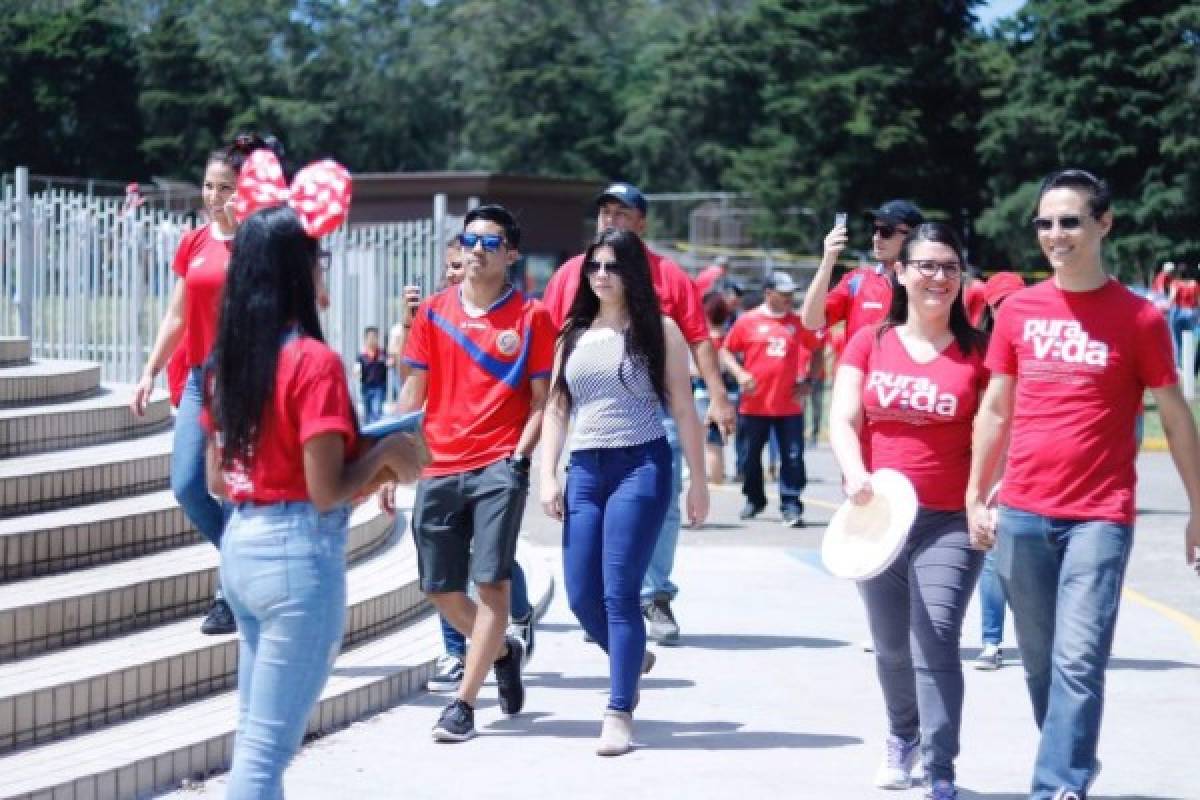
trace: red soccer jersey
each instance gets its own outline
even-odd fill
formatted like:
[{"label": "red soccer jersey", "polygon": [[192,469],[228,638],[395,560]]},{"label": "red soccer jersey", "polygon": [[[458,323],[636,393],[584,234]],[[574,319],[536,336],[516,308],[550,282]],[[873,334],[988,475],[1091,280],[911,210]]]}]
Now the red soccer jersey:
[{"label": "red soccer jersey", "polygon": [[189,367],[203,366],[215,342],[219,317],[221,298],[233,241],[213,238],[210,224],[185,234],[177,250],[172,265],[173,271],[185,281],[186,294],[185,311],[185,331],[187,351],[187,363]]},{"label": "red soccer jersey", "polygon": [[820,341],[816,334],[804,328],[798,315],[789,313],[781,317],[771,316],[760,307],[739,316],[725,339],[725,348],[731,353],[742,356],[744,368],[754,376],[757,385],[752,393],[741,391],[739,401],[739,413],[760,416],[790,416],[804,413],[804,403],[795,401],[794,388],[797,381],[805,377],[812,352],[820,347]]},{"label": "red soccer jersey", "polygon": [[424,434],[432,460],[423,473],[427,477],[455,474],[483,467],[512,455],[531,411],[531,380],[548,379],[553,366],[556,333],[549,315],[543,306],[512,288],[481,317],[469,316],[462,305],[460,286],[452,286],[424,300],[418,308],[403,356],[409,366],[426,371],[428,385],[424,426]]},{"label": "red soccer jersey", "polygon": [[953,511],[962,510],[970,467],[972,423],[988,378],[981,349],[966,356],[954,341],[928,364],[914,361],[894,328],[877,338],[876,326],[860,330],[846,346],[840,364],[863,372],[864,462],[870,471],[888,467],[904,474],[912,482],[920,505],[931,509]]},{"label": "red soccer jersey", "polygon": [[[303,462],[303,445],[317,435],[334,432],[342,434],[348,461],[357,448],[357,431],[345,372],[339,356],[324,343],[305,336],[299,336],[284,345],[279,354],[274,390],[263,415],[258,438],[248,467],[240,462],[223,473],[229,499],[235,502],[275,503],[309,500]],[[206,429],[213,430],[207,409],[200,420]]]},{"label": "red soccer jersey", "polygon": [[825,305],[825,327],[830,327],[841,321],[846,321],[845,341],[849,342],[861,328],[879,323],[886,315],[891,302],[892,294],[889,272],[883,264],[868,268],[860,267],[846,274],[827,295]]},{"label": "red soccer jersey", "polygon": [[1198,304],[1198,296],[1200,296],[1200,285],[1194,280],[1177,280],[1175,283],[1175,296],[1174,300],[1175,304],[1178,308],[1188,310],[1195,309]]},{"label": "red soccer jersey", "polygon": [[967,316],[972,325],[978,327],[987,306],[986,293],[986,282],[979,280],[972,280],[963,290],[963,301]]},{"label": "red soccer jersey", "polygon": [[[646,248],[652,278],[662,313],[675,321],[687,342],[692,345],[707,339],[709,334],[699,289],[687,274],[672,260],[655,253]],[[556,328],[561,329],[579,288],[582,269],[583,253],[573,257],[563,264],[550,279],[543,296],[543,301]]]},{"label": "red soccer jersey", "polygon": [[1015,405],[1008,458],[1000,500],[1008,506],[1047,516],[1083,520],[1101,519],[1132,525],[1135,511],[1135,419],[1145,389],[1170,385],[1177,381],[1169,332],[1163,316],[1150,304],[1111,279],[1097,291],[1063,292],[1051,279],[1010,296],[999,310],[986,362],[992,372],[1016,377]]}]

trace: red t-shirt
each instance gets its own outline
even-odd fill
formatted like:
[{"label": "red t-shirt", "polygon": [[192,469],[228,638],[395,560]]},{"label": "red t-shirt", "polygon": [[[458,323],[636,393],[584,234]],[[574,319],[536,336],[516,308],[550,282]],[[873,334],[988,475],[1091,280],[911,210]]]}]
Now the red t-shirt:
[{"label": "red t-shirt", "polygon": [[937,510],[962,511],[970,467],[973,420],[988,379],[982,349],[965,355],[955,341],[929,363],[918,363],[909,354],[894,327],[878,338],[876,325],[859,331],[847,344],[840,364],[863,372],[864,427],[862,437],[865,466],[871,471],[887,467],[901,472],[912,482],[921,506]]},{"label": "red t-shirt", "polygon": [[1050,517],[1085,520],[1102,519],[1132,525],[1135,513],[1135,420],[1145,388],[1161,388],[1177,381],[1169,332],[1163,316],[1147,302],[1111,279],[1097,291],[1069,292],[1058,289],[1051,278],[1009,297],[999,310],[986,361],[992,372],[1016,377],[1015,405],[1009,451],[1000,498],[1005,505]]},{"label": "red t-shirt", "polygon": [[879,323],[886,315],[891,302],[892,292],[888,270],[880,264],[870,268],[859,267],[844,275],[838,283],[827,295],[825,303],[826,328],[842,321],[846,322],[845,341],[849,342],[861,328]]},{"label": "red t-shirt", "polygon": [[[687,342],[692,345],[707,339],[709,334],[699,289],[687,274],[672,260],[655,253],[646,248],[652,280],[660,303],[661,312],[675,321]],[[543,296],[543,302],[556,328],[561,330],[579,287],[582,270],[583,254],[579,254],[566,261],[550,279]]]},{"label": "red t-shirt", "polygon": [[427,371],[428,387],[423,431],[432,460],[422,473],[427,477],[455,474],[487,466],[512,455],[531,411],[531,380],[548,379],[553,366],[556,333],[548,313],[538,301],[527,299],[513,288],[480,317],[472,317],[463,309],[460,286],[452,286],[426,299],[419,306],[405,347],[404,360],[411,367]]},{"label": "red t-shirt", "polygon": [[987,307],[986,292],[986,282],[979,280],[972,280],[963,290],[963,300],[968,319],[972,325],[978,326]]},{"label": "red t-shirt", "polygon": [[[309,337],[299,336],[284,345],[279,354],[274,390],[263,416],[257,443],[253,450],[250,467],[238,462],[223,474],[229,498],[235,502],[275,503],[309,500],[304,470],[303,445],[317,435],[333,432],[342,434],[348,461],[355,452],[358,443],[355,419],[344,369],[340,357],[325,344]],[[206,408],[200,421],[211,433],[212,421]]]},{"label": "red t-shirt", "polygon": [[755,377],[756,387],[752,394],[742,390],[739,400],[739,413],[760,416],[790,416],[804,413],[804,404],[794,399],[794,384],[805,377],[812,352],[820,347],[820,341],[816,334],[805,329],[798,315],[789,313],[782,317],[772,317],[761,307],[741,315],[728,333],[724,345],[729,352],[743,357],[743,366]]},{"label": "red t-shirt", "polygon": [[1195,309],[1198,304],[1198,295],[1200,295],[1200,285],[1194,280],[1177,280],[1174,285],[1175,287],[1175,295],[1174,302],[1177,307],[1181,309]]},{"label": "red t-shirt", "polygon": [[176,252],[171,269],[185,281],[186,292],[185,313],[185,332],[187,352],[188,367],[202,366],[208,357],[216,340],[222,293],[228,264],[232,248],[232,241],[213,238],[210,224],[185,234]]}]

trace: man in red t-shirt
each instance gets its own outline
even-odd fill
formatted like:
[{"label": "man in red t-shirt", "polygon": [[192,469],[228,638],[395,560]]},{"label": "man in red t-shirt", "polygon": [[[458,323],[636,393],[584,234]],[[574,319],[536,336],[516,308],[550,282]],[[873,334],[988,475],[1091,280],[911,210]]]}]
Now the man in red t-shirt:
[{"label": "man in red t-shirt", "polygon": [[[1012,294],[998,311],[986,361],[992,376],[974,424],[972,463],[966,498],[973,542],[979,547],[995,542],[997,569],[1012,610],[1034,714],[1042,735],[1033,774],[1031,800],[1084,796],[1098,769],[1095,754],[1101,720],[1104,681],[1132,539],[1135,514],[1135,419],[1146,388],[1155,396],[1171,452],[1185,486],[1191,511],[1185,533],[1186,561],[1195,565],[1200,547],[1200,446],[1194,421],[1177,383],[1166,323],[1149,302],[1133,294],[1104,272],[1101,247],[1113,223],[1108,185],[1084,170],[1070,169],[1049,175],[1042,184],[1034,224],[1039,243],[1054,272],[1049,280]],[[998,519],[993,519],[984,501],[1003,471]],[[1001,462],[1008,439],[1007,465]]]},{"label": "man in red t-shirt", "polygon": [[[398,402],[398,413],[425,408],[423,432],[432,459],[419,482],[412,521],[422,588],[444,618],[471,641],[456,698],[444,710],[432,733],[438,741],[460,742],[475,736],[473,708],[488,669],[494,665],[501,708],[506,715],[520,712],[525,698],[520,676],[523,646],[516,636],[503,636],[509,616],[510,586],[518,534],[528,490],[530,457],[537,444],[554,351],[555,331],[549,316],[539,302],[527,299],[508,282],[508,269],[519,256],[520,230],[511,213],[497,205],[483,205],[467,213],[461,238],[465,280],[424,300],[417,309],[405,347],[404,361],[411,369]],[[469,578],[476,585],[480,602],[471,601],[466,592]]]},{"label": "man in red t-shirt", "polygon": [[[735,413],[723,386],[703,309],[700,292],[689,276],[673,261],[646,248],[651,275],[663,314],[676,322],[688,343],[702,378],[710,389],[709,417],[728,434],[733,430]],[[669,604],[679,592],[671,577],[681,522],[678,499],[682,486],[682,456],[674,422],[669,414],[664,414],[663,421],[673,454],[674,492],[643,584],[642,603],[647,622],[647,636],[661,644],[674,644],[679,639],[679,628]],[[630,230],[645,238],[647,201],[638,188],[628,183],[615,182],[596,197],[596,233],[611,228]],[[583,257],[581,253],[561,265],[546,287],[543,300],[556,326],[561,328],[579,288]]]},{"label": "man in red t-shirt", "polygon": [[782,520],[790,528],[803,525],[803,505],[800,496],[807,482],[803,458],[804,438],[804,399],[811,389],[811,376],[820,365],[812,356],[821,348],[818,336],[806,329],[793,311],[795,283],[787,273],[775,272],[764,283],[764,304],[738,318],[725,339],[721,355],[723,365],[736,377],[741,388],[739,406],[742,433],[744,437],[740,467],[746,504],[739,517],[750,520],[766,507],[761,461],[763,448],[774,429],[781,456],[780,491]]},{"label": "man in red t-shirt", "polygon": [[873,225],[872,247],[875,264],[869,267],[859,267],[845,274],[833,290],[829,290],[833,269],[848,240],[847,227],[837,224],[825,238],[823,257],[802,302],[801,316],[805,327],[813,331],[829,328],[843,321],[847,324],[843,341],[849,342],[858,330],[881,321],[890,307],[892,293],[889,275],[892,265],[899,258],[904,239],[910,231],[925,221],[922,212],[909,201],[894,198],[867,215]]}]

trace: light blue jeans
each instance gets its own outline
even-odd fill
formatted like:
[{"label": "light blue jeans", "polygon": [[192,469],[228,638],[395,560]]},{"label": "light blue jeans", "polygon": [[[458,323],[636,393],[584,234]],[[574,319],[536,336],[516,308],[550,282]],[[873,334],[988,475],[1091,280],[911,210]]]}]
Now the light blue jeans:
[{"label": "light blue jeans", "polygon": [[346,616],[345,550],[349,517],[348,506],[320,513],[308,502],[291,502],[258,506],[246,503],[234,508],[221,545],[223,581],[227,600],[237,621],[240,638],[238,674],[239,716],[227,800],[282,800],[284,771],[300,747],[308,718],[321,693],[339,650]]},{"label": "light blue jeans", "polygon": [[996,572],[994,551],[989,550],[985,556],[979,582],[979,593],[982,622],[982,644],[999,646],[1002,642],[1006,607],[1006,601],[1002,584]]},{"label": "light blue jeans", "polygon": [[680,532],[681,520],[679,499],[682,489],[682,474],[683,456],[674,419],[665,413],[662,420],[666,431],[666,439],[671,451],[672,485],[667,500],[667,509],[649,565],[642,583],[641,600],[647,602],[653,599],[656,593],[667,593],[673,600],[680,590],[670,579]]},{"label": "light blue jeans", "polygon": [[176,415],[170,471],[171,488],[184,513],[200,533],[219,549],[225,520],[225,513],[220,502],[209,493],[206,480],[205,467],[206,434],[199,422],[203,401],[201,385],[202,373],[201,368],[192,368],[189,373]]},{"label": "light blue jeans", "polygon": [[1052,518],[1001,506],[996,547],[996,567],[1010,604],[1035,718],[1042,733],[1032,781],[1031,800],[1049,800],[1062,788],[1082,793],[1096,771],[1096,751],[1103,710],[1105,674],[1117,621],[1121,589],[1132,546],[1132,526],[1101,520],[1084,521]]}]

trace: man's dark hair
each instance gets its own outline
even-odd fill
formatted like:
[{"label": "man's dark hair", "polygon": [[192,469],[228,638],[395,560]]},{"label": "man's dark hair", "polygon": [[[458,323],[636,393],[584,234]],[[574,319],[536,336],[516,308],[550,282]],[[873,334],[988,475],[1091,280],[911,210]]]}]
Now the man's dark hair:
[{"label": "man's dark hair", "polygon": [[1043,181],[1040,188],[1037,201],[1039,206],[1042,198],[1048,191],[1061,188],[1076,189],[1087,193],[1089,210],[1094,219],[1099,219],[1111,206],[1111,192],[1107,183],[1086,170],[1071,168],[1050,173]]},{"label": "man's dark hair", "polygon": [[520,241],[520,227],[511,213],[501,205],[495,204],[489,204],[476,207],[467,213],[464,219],[464,229],[474,221],[480,219],[495,223],[503,228],[508,246],[513,249],[519,249]]}]

